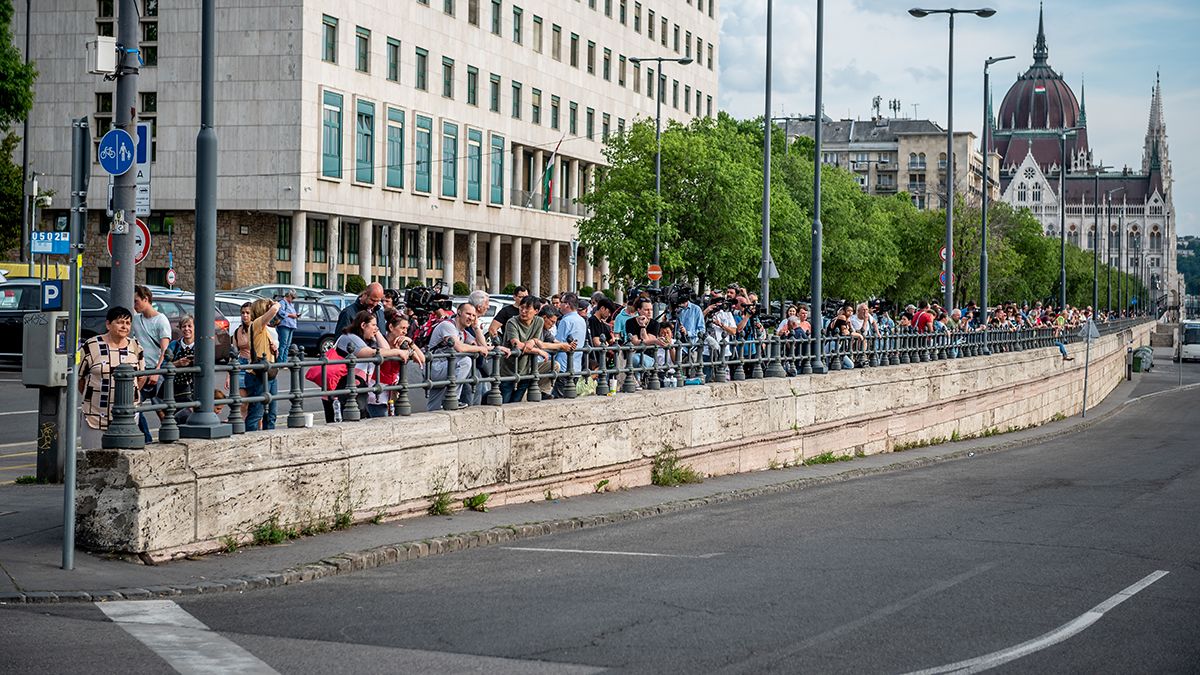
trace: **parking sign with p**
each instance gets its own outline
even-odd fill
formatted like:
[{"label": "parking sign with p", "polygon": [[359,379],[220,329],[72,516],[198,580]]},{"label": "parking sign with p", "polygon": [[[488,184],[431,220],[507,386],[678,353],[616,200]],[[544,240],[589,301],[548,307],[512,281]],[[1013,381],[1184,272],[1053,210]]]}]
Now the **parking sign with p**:
[{"label": "parking sign with p", "polygon": [[60,280],[49,280],[41,282],[41,311],[54,311],[61,310],[63,305],[63,282]]}]

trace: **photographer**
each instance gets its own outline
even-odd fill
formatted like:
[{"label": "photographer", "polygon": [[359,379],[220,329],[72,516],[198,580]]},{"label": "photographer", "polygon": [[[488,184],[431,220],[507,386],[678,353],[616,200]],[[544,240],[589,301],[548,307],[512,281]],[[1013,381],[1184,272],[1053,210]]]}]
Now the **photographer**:
[{"label": "photographer", "polygon": [[346,328],[350,326],[360,311],[369,311],[375,316],[377,326],[386,326],[386,318],[384,313],[383,302],[385,295],[382,285],[377,282],[371,282],[356,300],[345,307],[339,315],[334,334],[340,335],[344,333]]}]

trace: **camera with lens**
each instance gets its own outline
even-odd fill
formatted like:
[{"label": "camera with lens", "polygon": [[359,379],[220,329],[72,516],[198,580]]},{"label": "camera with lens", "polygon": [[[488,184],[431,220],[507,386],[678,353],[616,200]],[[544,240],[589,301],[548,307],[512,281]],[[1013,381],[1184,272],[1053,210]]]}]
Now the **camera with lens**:
[{"label": "camera with lens", "polygon": [[661,295],[662,301],[666,304],[673,310],[682,307],[694,298],[693,290],[690,286],[683,284],[676,284],[665,289]]},{"label": "camera with lens", "polygon": [[404,304],[417,315],[425,315],[436,310],[452,310],[452,301],[450,297],[441,292],[441,283],[431,287],[420,286],[407,289],[404,294]]}]

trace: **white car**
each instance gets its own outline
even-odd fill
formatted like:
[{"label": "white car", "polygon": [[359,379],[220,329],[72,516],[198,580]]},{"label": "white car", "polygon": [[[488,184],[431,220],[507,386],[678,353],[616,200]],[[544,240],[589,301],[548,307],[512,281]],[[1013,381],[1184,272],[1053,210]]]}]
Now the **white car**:
[{"label": "white car", "polygon": [[[513,303],[511,296],[489,296],[489,306],[487,311],[479,317],[479,324],[481,329],[486,332],[492,320],[502,307],[514,304]],[[468,301],[468,296],[452,296],[453,307],[456,308],[462,303]]]}]

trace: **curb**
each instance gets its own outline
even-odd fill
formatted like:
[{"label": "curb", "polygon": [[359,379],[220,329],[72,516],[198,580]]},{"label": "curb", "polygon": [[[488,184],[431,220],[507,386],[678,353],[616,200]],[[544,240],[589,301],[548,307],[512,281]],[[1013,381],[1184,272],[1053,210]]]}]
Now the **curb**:
[{"label": "curb", "polygon": [[1113,416],[1130,405],[1166,393],[1200,388],[1198,383],[1130,398],[1091,418],[1045,433],[971,449],[965,448],[934,456],[901,460],[877,467],[852,468],[827,476],[797,478],[768,485],[716,493],[711,495],[604,514],[497,527],[441,537],[390,544],[340,554],[273,573],[252,574],[191,584],[138,587],[93,591],[31,591],[0,594],[0,605],[139,600],[245,591],[286,586],[453,552],[526,540],[551,534],[587,529],[685,511],[699,508],[838,483],[850,480],[921,468],[982,454],[992,454],[1052,439],[1087,428]]}]

